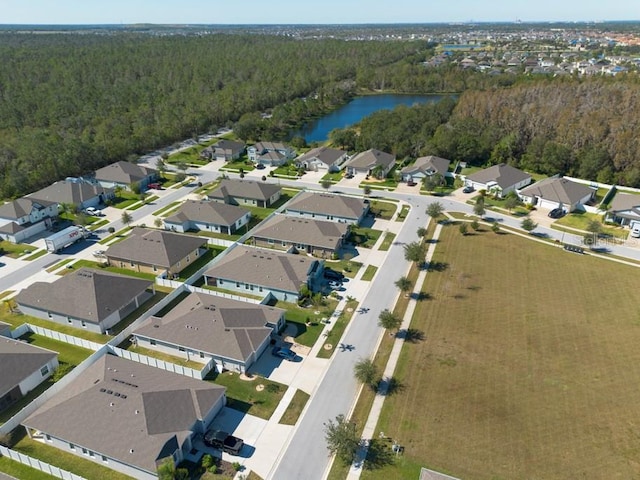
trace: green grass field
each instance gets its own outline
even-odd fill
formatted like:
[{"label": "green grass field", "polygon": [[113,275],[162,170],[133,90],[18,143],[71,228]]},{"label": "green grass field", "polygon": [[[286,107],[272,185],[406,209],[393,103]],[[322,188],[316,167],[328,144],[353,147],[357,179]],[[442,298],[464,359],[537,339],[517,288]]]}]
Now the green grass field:
[{"label": "green grass field", "polygon": [[405,447],[404,455],[398,458],[395,465],[365,472],[362,479],[418,478],[421,465],[465,479],[619,479],[640,478],[640,425],[636,425],[640,412],[636,389],[640,379],[640,296],[636,295],[640,284],[638,268],[574,254],[510,234],[496,235],[489,231],[463,238],[456,225],[444,227],[434,259],[440,267],[428,273],[423,289],[430,298],[418,303],[411,327],[422,334],[422,339],[405,344],[394,376],[399,383],[399,392],[387,398],[375,433],[382,431]]}]

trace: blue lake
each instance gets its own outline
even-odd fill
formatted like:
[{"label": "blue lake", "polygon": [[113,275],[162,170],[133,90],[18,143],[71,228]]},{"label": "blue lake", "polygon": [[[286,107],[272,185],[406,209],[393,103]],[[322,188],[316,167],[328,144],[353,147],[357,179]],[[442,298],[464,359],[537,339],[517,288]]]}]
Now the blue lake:
[{"label": "blue lake", "polygon": [[321,142],[327,140],[329,132],[336,128],[344,128],[358,122],[363,118],[379,110],[391,110],[397,106],[402,105],[411,106],[415,104],[437,102],[444,97],[440,95],[411,95],[383,94],[381,95],[373,95],[354,98],[351,102],[328,114],[323,117],[314,120],[310,122],[294,134],[304,137],[308,143],[316,141]]}]

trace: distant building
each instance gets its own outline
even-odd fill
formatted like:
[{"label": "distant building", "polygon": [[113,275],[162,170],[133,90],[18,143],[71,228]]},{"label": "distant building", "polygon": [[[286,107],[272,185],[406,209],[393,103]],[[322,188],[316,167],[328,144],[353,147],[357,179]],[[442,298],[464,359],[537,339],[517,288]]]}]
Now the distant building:
[{"label": "distant building", "polygon": [[344,165],[344,167],[348,174],[360,174],[373,175],[378,168],[380,171],[380,177],[386,177],[389,173],[395,164],[395,156],[391,154],[374,149],[370,149],[366,151],[358,153],[349,159]]},{"label": "distant building", "polygon": [[211,160],[228,161],[239,159],[242,154],[245,150],[245,144],[240,142],[230,141],[232,140],[222,139],[214,145],[212,145],[202,150],[200,154],[201,157]]},{"label": "distant building", "polygon": [[348,152],[341,150],[328,147],[322,146],[310,150],[296,159],[295,164],[300,168],[310,171],[323,171],[336,172],[340,170],[342,165],[348,158]]},{"label": "distant building", "polygon": [[282,165],[295,157],[295,152],[293,148],[285,144],[278,142],[259,142],[254,145],[247,147],[248,159],[255,163],[259,163],[270,166],[277,166]]},{"label": "distant building", "polygon": [[327,220],[358,225],[366,215],[369,210],[369,204],[365,202],[363,198],[329,193],[307,192],[301,192],[292,199],[286,204],[286,213],[289,215],[321,220]]},{"label": "distant building", "polygon": [[531,183],[532,179],[531,175],[507,164],[501,163],[487,168],[466,176],[464,182],[466,186],[471,186],[476,190],[485,190],[487,193],[501,197],[505,196],[510,192],[515,191]]},{"label": "distant building", "polygon": [[88,207],[96,207],[115,196],[113,189],[104,187],[100,185],[86,182],[79,182],[61,181],[53,184],[29,195],[30,198],[40,201],[54,202],[60,204],[64,204],[73,205],[79,209],[84,209]]},{"label": "distant building", "polygon": [[102,186],[108,188],[120,187],[126,189],[130,189],[132,184],[138,184],[143,192],[146,189],[148,184],[154,182],[158,177],[157,170],[124,161],[119,161],[104,167],[97,170],[95,176],[96,181]]},{"label": "distant building", "polygon": [[595,193],[594,189],[586,185],[563,178],[552,177],[539,181],[528,187],[521,190],[519,194],[523,202],[535,205],[540,208],[551,210],[557,208],[561,208],[569,212],[577,210],[583,209],[583,205],[589,202],[593,199]]}]

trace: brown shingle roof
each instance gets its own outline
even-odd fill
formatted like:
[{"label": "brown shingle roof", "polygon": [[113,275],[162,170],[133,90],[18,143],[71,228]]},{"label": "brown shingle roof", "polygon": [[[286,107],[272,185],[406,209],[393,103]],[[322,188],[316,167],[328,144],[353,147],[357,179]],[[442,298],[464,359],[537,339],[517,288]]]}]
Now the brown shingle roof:
[{"label": "brown shingle roof", "polygon": [[296,159],[297,162],[302,162],[315,159],[319,160],[325,164],[330,166],[347,153],[345,151],[324,146],[322,146],[310,150]]},{"label": "brown shingle roof", "polygon": [[252,232],[252,236],[258,238],[277,240],[286,242],[314,246],[334,250],[338,247],[341,240],[349,230],[348,224],[328,221],[321,221],[304,218],[300,218],[284,215],[275,215],[257,227]]},{"label": "brown shingle roof", "polygon": [[68,203],[78,205],[102,194],[109,194],[114,190],[105,188],[100,185],[92,184],[84,182],[77,183],[73,182],[61,181],[53,184],[29,195],[30,198],[60,203]]},{"label": "brown shingle roof", "polygon": [[234,224],[249,211],[237,206],[222,203],[207,201],[199,201],[189,200],[182,204],[182,205],[177,213],[165,219],[165,223],[182,223],[185,221],[194,221],[216,225],[230,226]]},{"label": "brown shingle roof", "polygon": [[302,255],[290,254],[268,249],[261,249],[242,245],[238,245],[229,251],[204,274],[208,277],[222,279],[261,286],[291,292],[298,292],[301,285],[307,283],[310,270],[317,264],[318,260]]},{"label": "brown shingle roof", "polygon": [[567,205],[572,205],[595,191],[588,186],[562,178],[547,178],[521,190],[520,193],[522,196],[533,197],[538,197],[546,200],[553,201]]},{"label": "brown shingle roof", "polygon": [[58,355],[56,352],[37,347],[24,342],[4,337],[0,337],[0,397],[1,397],[43,366]]},{"label": "brown shingle roof", "polygon": [[157,460],[170,453],[188,437],[195,422],[203,419],[225,393],[223,387],[106,354],[88,367],[64,389],[50,399],[23,422],[27,426],[41,431],[76,445],[155,474]]},{"label": "brown shingle roof", "polygon": [[405,166],[401,171],[402,174],[411,174],[421,172],[426,174],[437,173],[444,176],[447,172],[449,167],[450,161],[440,157],[432,156],[418,157],[412,165]]},{"label": "brown shingle roof", "polygon": [[363,199],[354,197],[327,193],[302,192],[287,203],[286,208],[288,212],[299,212],[329,215],[356,220],[360,218],[363,213],[368,208]]},{"label": "brown shingle roof", "polygon": [[96,172],[95,178],[99,181],[111,182],[123,184],[129,184],[140,181],[151,175],[155,174],[157,170],[141,166],[125,161],[119,161],[99,169]]},{"label": "brown shingle roof", "polygon": [[85,320],[94,323],[98,323],[113,313],[129,304],[134,298],[152,285],[152,281],[114,273],[86,268],[77,271],[62,277],[52,283],[44,282],[36,282],[20,292],[16,297],[16,301],[19,305],[23,305],[68,316]]},{"label": "brown shingle roof", "polygon": [[346,166],[363,169],[367,168],[372,169],[379,165],[380,165],[386,168],[390,167],[395,161],[395,156],[391,154],[374,149],[370,149],[355,155],[344,165]]},{"label": "brown shingle roof", "polygon": [[192,293],[162,318],[152,317],[135,330],[134,334],[238,361],[245,362],[273,331],[267,324],[277,324],[284,311],[278,308],[249,303],[200,293]]},{"label": "brown shingle roof", "polygon": [[198,248],[202,247],[207,243],[207,239],[190,235],[186,235],[159,230],[153,230],[141,228],[134,228],[126,239],[109,247],[105,254],[107,258],[130,261],[147,265],[154,265],[165,268],[169,268]]},{"label": "brown shingle roof", "polygon": [[208,194],[208,198],[219,199],[224,199],[228,196],[266,201],[272,197],[273,195],[281,190],[280,186],[276,184],[246,180],[224,179],[220,183],[216,189]]},{"label": "brown shingle roof", "polygon": [[529,174],[507,164],[501,163],[479,171],[467,176],[466,178],[474,182],[486,184],[492,181],[496,182],[503,190],[513,186],[526,179],[531,177]]}]

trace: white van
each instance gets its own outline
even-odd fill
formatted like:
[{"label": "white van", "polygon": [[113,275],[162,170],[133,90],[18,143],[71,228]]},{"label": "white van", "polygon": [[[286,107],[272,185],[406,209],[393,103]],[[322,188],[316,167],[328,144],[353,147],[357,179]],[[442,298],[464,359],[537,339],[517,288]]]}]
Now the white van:
[{"label": "white van", "polygon": [[630,237],[636,238],[640,238],[640,225],[636,224],[632,227],[632,228],[630,232]]}]

